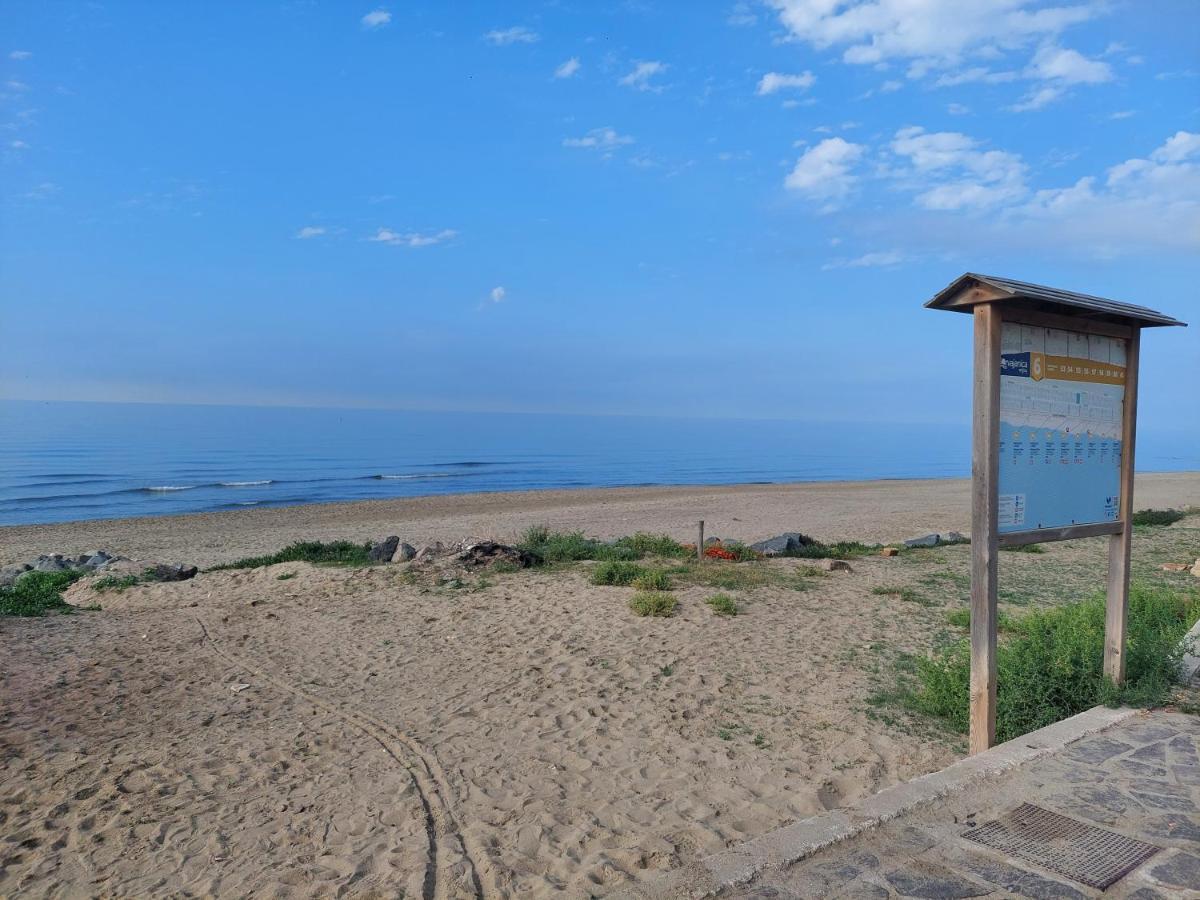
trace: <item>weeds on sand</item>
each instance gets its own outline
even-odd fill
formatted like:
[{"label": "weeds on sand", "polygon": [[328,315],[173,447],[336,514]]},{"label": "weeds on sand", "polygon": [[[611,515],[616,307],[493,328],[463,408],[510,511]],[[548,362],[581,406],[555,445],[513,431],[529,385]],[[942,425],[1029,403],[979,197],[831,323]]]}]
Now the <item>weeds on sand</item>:
[{"label": "weeds on sand", "polygon": [[710,606],[715,614],[725,616],[736,616],[738,612],[738,608],[735,600],[726,594],[718,593],[706,598],[705,603]]},{"label": "weeds on sand", "polygon": [[877,554],[883,545],[875,544],[866,544],[856,541],[839,541],[828,544],[818,541],[809,544],[796,547],[780,555],[785,557],[827,559],[850,559]]},{"label": "weeds on sand", "polygon": [[177,580],[169,576],[158,574],[154,568],[146,568],[139,574],[114,575],[102,576],[91,583],[92,590],[102,593],[111,591],[120,593],[138,584],[159,583]]},{"label": "weeds on sand", "polygon": [[358,544],[346,541],[323,542],[317,541],[306,541],[294,543],[273,554],[245,558],[212,567],[211,571],[236,569],[257,568],[285,562],[308,562],[316,565],[331,566],[364,566],[372,564],[369,557],[370,543]]},{"label": "weeds on sand", "polygon": [[1132,516],[1132,523],[1136,526],[1163,526],[1170,525],[1188,516],[1188,511],[1172,509],[1159,510],[1155,509],[1136,510]]},{"label": "weeds on sand", "polygon": [[626,548],[637,554],[637,558],[647,557],[682,558],[692,555],[695,550],[676,541],[667,535],[638,532],[632,535],[621,538],[614,543],[615,546]]},{"label": "weeds on sand", "polygon": [[643,591],[635,594],[629,601],[629,606],[634,613],[641,617],[670,617],[676,611],[677,601],[675,597],[669,593],[654,591]]},{"label": "weeds on sand", "polygon": [[1000,551],[1033,554],[1042,554],[1046,552],[1044,548],[1040,544],[1034,543],[1021,545],[1001,547]]},{"label": "weeds on sand", "polygon": [[562,532],[553,532],[546,526],[532,526],[525,531],[518,542],[518,548],[529,553],[540,563],[570,562],[586,560],[630,560],[638,558],[639,554],[629,547],[607,544],[595,539],[586,537],[582,531]]},{"label": "weeds on sand", "polygon": [[276,576],[276,579],[281,581],[293,579],[297,576],[297,572],[289,572],[285,573],[282,573]]},{"label": "weeds on sand", "polygon": [[593,569],[590,580],[592,584],[616,586],[629,585],[637,578],[645,574],[645,569],[635,563],[624,561],[606,561],[599,564]]},{"label": "weeds on sand", "polygon": [[50,572],[31,571],[23,575],[11,586],[0,588],[0,615],[33,617],[55,612],[65,614],[73,613],[76,609],[62,599],[62,591],[79,578],[82,573],[70,571]]},{"label": "weeds on sand", "polygon": [[647,570],[634,577],[632,583],[634,587],[644,591],[669,591],[672,587],[671,580],[665,572],[658,570]]},{"label": "weeds on sand", "polygon": [[[1105,597],[1100,593],[1086,600],[1025,615],[1013,621],[1008,637],[998,645],[997,741],[1005,741],[1102,703],[1146,706],[1162,703],[1169,695],[1177,675],[1183,650],[1179,642],[1200,616],[1200,591],[1135,583],[1130,591],[1125,685],[1117,687],[1103,675]],[[961,639],[929,659],[918,659],[918,684],[908,701],[913,709],[941,718],[960,733],[968,729],[970,664],[969,640]]]},{"label": "weeds on sand", "polygon": [[[946,622],[954,627],[965,628],[970,628],[970,608],[958,608],[950,611],[946,614]],[[1015,619],[1002,609],[997,611],[997,629],[1000,633],[1013,630]]]},{"label": "weeds on sand", "polygon": [[880,586],[872,588],[871,592],[875,595],[882,595],[895,596],[905,602],[911,602],[923,606],[930,606],[934,605],[934,601],[930,600],[909,587],[893,586]]}]

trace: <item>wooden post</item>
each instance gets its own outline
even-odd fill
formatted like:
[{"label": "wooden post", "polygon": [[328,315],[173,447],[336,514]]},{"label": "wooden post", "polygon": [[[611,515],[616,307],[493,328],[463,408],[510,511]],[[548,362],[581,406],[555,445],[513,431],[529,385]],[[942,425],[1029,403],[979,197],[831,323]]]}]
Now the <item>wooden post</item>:
[{"label": "wooden post", "polygon": [[974,374],[972,475],[971,596],[970,644],[971,649],[969,750],[971,754],[980,753],[994,745],[996,728],[997,666],[996,662],[997,626],[998,495],[999,461],[998,433],[999,417],[1001,337],[1001,313],[996,303],[982,303],[974,307]]},{"label": "wooden post", "polygon": [[1129,591],[1133,508],[1137,394],[1140,345],[1140,329],[1135,329],[1127,344],[1126,375],[1122,416],[1121,462],[1119,489],[1119,520],[1123,527],[1121,532],[1111,535],[1109,540],[1104,663],[1104,674],[1116,684],[1123,683],[1125,676],[1126,623]]},{"label": "wooden post", "polygon": [[699,561],[704,561],[704,543],[705,539],[704,532],[704,520],[699,520],[698,525],[697,556]]}]

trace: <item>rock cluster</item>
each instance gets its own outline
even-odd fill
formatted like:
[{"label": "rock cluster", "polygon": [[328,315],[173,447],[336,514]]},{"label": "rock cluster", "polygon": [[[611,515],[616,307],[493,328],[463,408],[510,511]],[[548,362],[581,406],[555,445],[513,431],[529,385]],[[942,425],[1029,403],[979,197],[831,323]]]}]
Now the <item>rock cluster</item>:
[{"label": "rock cluster", "polygon": [[813,538],[798,532],[789,532],[752,544],[749,548],[767,556],[778,556],[815,543]]},{"label": "rock cluster", "polygon": [[442,562],[467,568],[486,568],[501,563],[521,568],[526,568],[535,564],[537,560],[526,551],[494,541],[469,539],[459,542],[448,547],[437,541],[423,546],[419,549],[393,535],[371,546],[368,555],[372,562],[412,563],[418,567]]},{"label": "rock cluster", "polygon": [[906,548],[914,548],[935,547],[940,545],[970,543],[970,537],[956,531],[950,531],[945,533],[932,533],[908,539],[903,542]]},{"label": "rock cluster", "polygon": [[72,557],[57,553],[41,555],[29,562],[11,565],[0,568],[0,587],[9,587],[27,572],[52,572],[75,571],[89,573],[102,571],[117,563],[127,561],[126,557],[116,555],[103,550],[99,550]]}]

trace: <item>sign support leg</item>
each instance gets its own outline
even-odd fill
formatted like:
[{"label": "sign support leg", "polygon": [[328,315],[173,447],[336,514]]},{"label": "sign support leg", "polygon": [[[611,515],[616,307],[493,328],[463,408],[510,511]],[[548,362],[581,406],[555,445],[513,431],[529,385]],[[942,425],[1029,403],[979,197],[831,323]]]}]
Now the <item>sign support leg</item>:
[{"label": "sign support leg", "polygon": [[971,663],[970,680],[970,724],[969,747],[971,755],[982,752],[994,745],[996,730],[997,666],[996,660],[997,626],[999,427],[999,403],[1001,340],[1001,314],[996,304],[982,303],[974,307],[974,404],[972,473],[971,613],[970,632]]},{"label": "sign support leg", "polygon": [[1123,435],[1122,439],[1119,496],[1119,517],[1123,527],[1121,532],[1111,535],[1109,540],[1104,661],[1104,674],[1116,684],[1122,684],[1125,678],[1126,638],[1132,531],[1138,364],[1140,348],[1140,329],[1135,329],[1127,345],[1126,379],[1122,415]]}]

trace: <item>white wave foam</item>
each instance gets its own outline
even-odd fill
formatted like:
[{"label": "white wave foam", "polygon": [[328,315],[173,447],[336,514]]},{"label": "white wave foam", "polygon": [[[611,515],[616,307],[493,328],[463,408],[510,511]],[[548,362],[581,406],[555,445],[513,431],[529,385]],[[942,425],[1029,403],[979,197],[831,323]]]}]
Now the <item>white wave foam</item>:
[{"label": "white wave foam", "polygon": [[238,481],[230,482],[220,482],[219,485],[223,487],[242,487],[268,485],[274,482],[268,478],[267,480]]},{"label": "white wave foam", "polygon": [[430,473],[426,474],[383,474],[375,477],[384,480],[419,480],[437,478],[454,477],[452,473]]},{"label": "white wave foam", "polygon": [[183,491],[193,489],[197,486],[194,485],[165,485],[161,486],[150,486],[143,489],[150,492],[168,492]]}]

